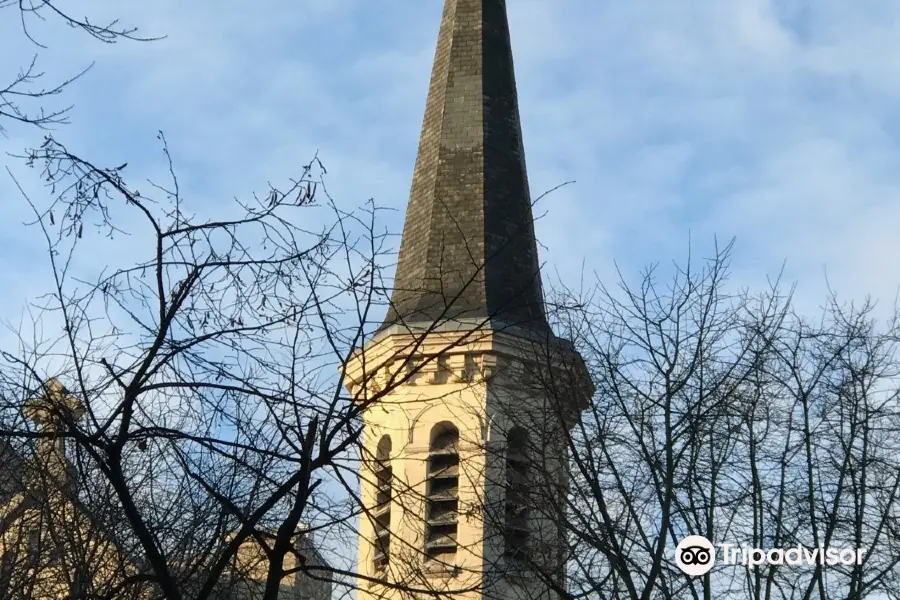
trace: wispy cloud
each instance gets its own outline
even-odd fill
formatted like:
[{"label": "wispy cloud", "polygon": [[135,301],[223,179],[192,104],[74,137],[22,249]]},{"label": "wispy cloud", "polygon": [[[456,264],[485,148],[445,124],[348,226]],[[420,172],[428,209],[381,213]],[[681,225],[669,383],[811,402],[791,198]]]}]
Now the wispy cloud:
[{"label": "wispy cloud", "polygon": [[[689,232],[697,249],[707,248],[713,236],[739,238],[735,261],[741,280],[759,282],[786,262],[788,279],[800,281],[800,294],[812,303],[822,294],[826,271],[833,287],[849,298],[870,292],[889,301],[896,292],[898,243],[897,96],[900,86],[897,27],[900,5],[884,0],[858,5],[833,0],[628,2],[522,0],[509,4],[532,189],[535,195],[569,179],[577,182],[544,199],[538,228],[544,259],[566,277],[574,277],[582,262],[608,276],[613,259],[632,271],[647,262],[686,254]],[[134,177],[164,174],[155,132],[165,130],[187,198],[210,215],[232,199],[291,176],[318,150],[329,169],[329,190],[347,207],[370,198],[397,210],[384,225],[400,230],[442,2],[274,1],[263,6],[234,2],[167,2],[151,5],[96,2],[97,17],[114,15],[167,39],[151,44],[103,45],[45,23],[36,29],[51,48],[41,55],[52,76],[62,76],[96,60],[96,67],[65,97],[76,104],[71,125],[58,132],[75,149],[100,161],[129,162]],[[22,232],[17,193],[3,177],[2,234],[8,307],[34,290],[22,273],[41,273],[27,264],[39,260],[32,236]],[[32,50],[12,22],[2,25],[0,73],[13,71]],[[33,141],[34,132],[18,128],[2,144],[16,150]],[[6,161],[37,194],[36,182],[14,161]]]}]

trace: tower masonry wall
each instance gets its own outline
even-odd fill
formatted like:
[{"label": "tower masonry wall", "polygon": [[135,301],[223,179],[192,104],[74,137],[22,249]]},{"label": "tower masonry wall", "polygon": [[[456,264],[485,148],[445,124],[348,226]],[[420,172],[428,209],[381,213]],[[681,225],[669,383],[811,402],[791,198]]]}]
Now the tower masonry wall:
[{"label": "tower masonry wall", "polygon": [[[518,348],[503,343],[502,336],[492,334],[463,343],[434,334],[414,345],[416,353],[404,353],[407,342],[390,335],[361,353],[348,368],[349,388],[365,407],[361,497],[368,512],[361,517],[359,543],[360,598],[410,598],[410,590],[423,592],[412,597],[427,597],[427,589],[452,592],[454,598],[551,598],[555,597],[532,571],[504,556],[503,522],[507,480],[506,437],[514,426],[528,431],[531,480],[528,511],[530,556],[545,573],[560,573],[557,526],[566,458],[563,433],[570,402],[548,393],[538,362],[545,358],[527,344]],[[457,553],[450,565],[428,559],[425,554],[429,456],[431,440],[449,424],[459,430],[459,465]],[[385,570],[376,568],[376,518],[379,460],[388,460],[392,469],[389,559]],[[390,456],[378,455],[385,436],[390,436]]]}]

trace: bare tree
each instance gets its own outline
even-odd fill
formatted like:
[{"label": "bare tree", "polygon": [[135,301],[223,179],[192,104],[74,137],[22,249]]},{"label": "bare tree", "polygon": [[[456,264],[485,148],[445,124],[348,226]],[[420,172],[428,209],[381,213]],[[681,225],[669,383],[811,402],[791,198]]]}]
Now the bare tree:
[{"label": "bare tree", "polygon": [[860,548],[866,553],[854,564],[817,565],[797,571],[796,567],[775,565],[748,571],[745,584],[759,598],[798,597],[803,599],[893,597],[900,595],[900,538],[896,523],[900,502],[900,414],[897,353],[898,329],[895,314],[885,326],[878,327],[872,315],[874,305],[868,301],[860,307],[842,305],[832,296],[820,321],[811,323],[794,314],[786,330],[775,341],[770,358],[747,393],[746,429],[739,441],[750,463],[744,470],[751,493],[744,519],[737,520],[736,534],[762,547]]},{"label": "bare tree", "polygon": [[[417,366],[362,400],[343,391],[341,366],[367,335],[371,308],[384,302],[379,263],[384,236],[376,234],[374,206],[350,214],[316,198],[323,194],[322,165],[315,159],[285,189],[270,188],[264,196],[223,206],[217,219],[200,219],[188,213],[173,170],[170,186],[151,185],[152,197],[128,185],[120,168],[102,168],[76,156],[51,138],[28,158],[41,167],[55,195],[44,206],[27,198],[36,213],[33,225],[45,237],[53,270],[53,289],[27,311],[28,322],[14,327],[18,342],[0,353],[0,436],[22,456],[42,456],[41,444],[60,444],[55,456],[65,456],[67,475],[55,478],[103,539],[117,549],[116,577],[103,578],[96,568],[83,578],[80,597],[212,598],[252,587],[256,598],[282,598],[297,574],[313,580],[343,580],[356,574],[341,565],[312,564],[297,544],[312,531],[339,531],[366,509],[354,497],[361,430],[360,413],[422,368]],[[43,402],[46,418],[36,422],[22,408],[29,398],[46,396],[51,374],[67,387],[61,394],[75,403]],[[29,468],[47,475],[39,460],[28,459]],[[88,272],[96,264],[111,265],[95,276]]]},{"label": "bare tree", "polygon": [[[347,214],[324,200],[321,163],[314,159],[290,185],[245,202],[228,203],[213,220],[189,214],[172,168],[171,182],[144,195],[124,180],[124,168],[98,168],[50,138],[28,158],[41,167],[53,194],[50,203],[30,202],[53,268],[53,288],[13,327],[18,343],[0,352],[0,448],[19,474],[0,479],[4,511],[0,516],[0,573],[12,598],[31,598],[62,582],[70,598],[211,598],[250,593],[261,598],[285,597],[295,576],[347,584],[355,568],[310,561],[298,544],[313,531],[346,537],[355,556],[358,517],[380,536],[386,502],[362,497],[355,478],[362,462],[375,490],[389,483],[411,528],[424,531],[427,481],[393,481],[389,469],[391,448],[363,443],[362,414],[411,379],[450,377],[444,357],[482,333],[477,327],[436,347],[434,329],[410,330],[391,372],[364,368],[355,393],[344,392],[344,367],[370,333],[371,311],[386,299],[380,271],[385,236],[377,233],[375,207]],[[389,569],[362,577],[362,584],[420,598],[472,591],[469,580],[491,596],[490,577],[535,578],[562,597],[808,599],[897,597],[900,544],[896,320],[877,328],[870,305],[846,307],[831,298],[821,319],[813,324],[796,313],[777,283],[761,295],[726,291],[730,244],[697,268],[690,261],[665,285],[649,269],[638,285],[555,295],[557,330],[581,352],[584,362],[556,339],[533,340],[531,361],[492,365],[472,381],[506,377],[483,462],[466,458],[458,449],[476,443],[457,437],[436,453],[455,457],[460,487],[465,476],[494,482],[484,497],[455,506],[456,518],[488,523],[483,561],[454,588],[438,584],[422,567],[420,542],[385,530],[391,538]],[[676,542],[693,533],[736,547],[865,548],[861,564],[719,565],[703,578],[686,577],[672,561]],[[591,404],[573,404],[573,382],[586,367],[596,389]]]},{"label": "bare tree", "polygon": [[[49,460],[54,454],[40,453],[27,462],[19,460],[6,474],[18,480],[9,482],[16,491],[0,501],[0,598],[4,599],[113,597],[127,599],[140,597],[140,586],[121,586],[133,573],[129,564],[128,549],[117,544],[115,515],[109,513],[115,503],[109,502],[108,489],[95,488],[86,493],[75,494],[65,476]],[[20,457],[25,449],[19,449],[12,457]]]},{"label": "bare tree", "polygon": [[[548,460],[560,452],[538,428],[530,433],[541,442],[531,444],[528,476],[532,529],[541,518],[565,524],[566,535],[557,542],[568,558],[564,584],[554,589],[566,597],[626,598],[633,600],[698,598],[810,599],[899,597],[898,483],[900,479],[897,330],[896,318],[878,328],[870,305],[845,307],[831,297],[819,322],[810,323],[793,310],[790,294],[783,294],[778,283],[758,296],[742,290],[728,293],[730,244],[697,267],[690,262],[662,283],[655,267],[647,270],[636,287],[621,279],[617,290],[599,283],[588,292],[559,291],[555,296],[557,328],[581,350],[596,386],[593,402],[573,428],[558,428],[570,457],[567,479],[547,469]],[[788,549],[861,548],[865,554],[861,564],[724,564],[723,544],[739,548]],[[703,535],[719,546],[719,563],[708,575],[693,579],[675,566],[675,545],[687,535]],[[571,391],[549,380],[534,381],[534,394],[563,404]],[[559,572],[526,555],[519,565],[549,583],[562,581]],[[532,542],[534,556],[546,554],[546,540]],[[499,530],[510,516],[492,511]],[[517,494],[507,479],[507,496]]]},{"label": "bare tree", "polygon": [[160,38],[146,37],[139,34],[137,28],[120,24],[117,20],[94,22],[88,17],[76,17],[72,11],[63,7],[55,0],[0,0],[0,10],[7,18],[19,20],[24,35],[33,45],[36,51],[29,57],[20,57],[23,63],[16,74],[10,77],[0,88],[0,134],[4,131],[4,121],[14,121],[44,128],[66,123],[71,105],[48,107],[47,102],[60,94],[73,82],[82,76],[89,68],[61,80],[47,82],[45,73],[38,65],[38,51],[47,47],[38,32],[39,24],[45,21],[57,22],[84,33],[94,39],[104,43],[115,43],[121,40],[148,41]]}]

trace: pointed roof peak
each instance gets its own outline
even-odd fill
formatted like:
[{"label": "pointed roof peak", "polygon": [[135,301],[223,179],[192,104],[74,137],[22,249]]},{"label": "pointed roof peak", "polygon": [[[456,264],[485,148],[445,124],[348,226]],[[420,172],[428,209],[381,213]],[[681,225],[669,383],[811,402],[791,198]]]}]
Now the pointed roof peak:
[{"label": "pointed roof peak", "polygon": [[445,320],[490,319],[492,323],[543,331],[549,330],[544,311],[537,250],[526,169],[505,0],[445,0],[404,229],[391,304],[383,327],[395,324],[432,323]]}]

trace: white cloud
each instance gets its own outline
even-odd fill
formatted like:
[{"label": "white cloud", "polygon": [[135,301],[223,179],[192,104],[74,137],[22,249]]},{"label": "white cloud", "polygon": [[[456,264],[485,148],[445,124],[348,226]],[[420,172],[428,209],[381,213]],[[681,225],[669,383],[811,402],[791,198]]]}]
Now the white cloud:
[{"label": "white cloud", "polygon": [[[537,225],[547,260],[564,273],[617,260],[627,267],[685,254],[689,230],[696,246],[738,235],[736,262],[751,280],[776,271],[786,259],[791,276],[819,294],[826,266],[836,288],[849,294],[892,294],[898,276],[889,259],[898,249],[890,226],[897,211],[895,92],[898,84],[897,6],[885,0],[852,7],[836,0],[818,2],[750,0],[654,3],[528,0],[509,5],[532,186],[535,195],[570,178],[577,182],[541,202],[548,214]],[[330,170],[329,188],[343,203],[357,205],[369,197],[398,210],[389,227],[399,230],[414,156],[441,2],[412,3],[393,0],[373,5],[357,1],[294,3],[276,0],[263,7],[235,2],[156,3],[152,6],[99,2],[94,10],[140,25],[143,32],[169,36],[159,43],[106,46],[48,25],[45,38],[54,41],[45,58],[62,74],[96,59],[97,67],[71,91],[75,123],[59,132],[77,149],[99,159],[131,162],[136,173],[163,173],[154,131],[165,130],[188,198],[209,210],[293,174],[317,149]],[[11,69],[10,57],[30,51],[20,38],[3,42],[3,73]],[[7,225],[4,239],[22,239],[17,226]],[[3,182],[4,195],[15,196]]]}]

